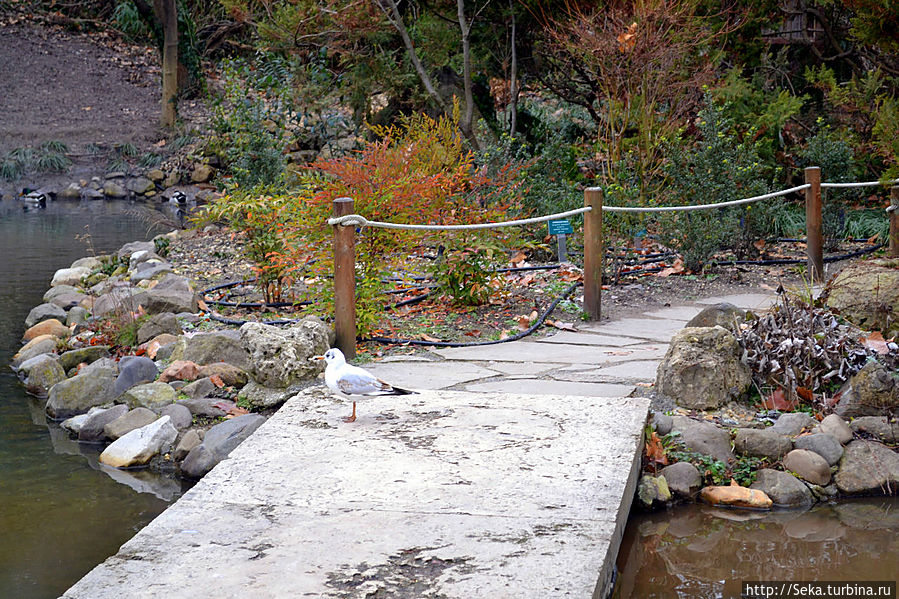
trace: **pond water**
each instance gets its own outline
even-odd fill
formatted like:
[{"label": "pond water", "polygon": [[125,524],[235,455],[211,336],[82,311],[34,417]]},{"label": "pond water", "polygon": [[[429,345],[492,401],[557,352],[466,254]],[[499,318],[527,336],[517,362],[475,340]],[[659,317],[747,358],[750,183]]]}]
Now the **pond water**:
[{"label": "pond water", "polygon": [[806,511],[787,511],[757,512],[690,505],[652,514],[633,514],[629,520],[617,561],[619,576],[613,598],[698,598],[739,597],[741,581],[899,581],[899,497],[849,500],[832,505],[820,505]]},{"label": "pond water", "polygon": [[34,599],[57,597],[94,566],[103,561],[182,493],[181,483],[160,477],[101,469],[97,462],[99,448],[74,443],[56,424],[44,421],[42,403],[27,397],[8,364],[19,347],[28,310],[40,303],[55,270],[69,266],[73,260],[92,254],[86,241],[75,238],[89,233],[94,253],[110,253],[129,241],[149,239],[161,230],[149,224],[151,211],[127,202],[51,202],[45,210],[24,212],[18,200],[4,200],[0,202],[0,598]]}]

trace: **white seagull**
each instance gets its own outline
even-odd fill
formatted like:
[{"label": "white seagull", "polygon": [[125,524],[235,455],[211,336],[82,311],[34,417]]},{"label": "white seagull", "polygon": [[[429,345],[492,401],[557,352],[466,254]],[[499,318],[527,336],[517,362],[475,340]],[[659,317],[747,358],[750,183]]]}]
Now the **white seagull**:
[{"label": "white seagull", "polygon": [[[348,364],[342,352],[338,349],[332,347],[322,356],[315,356],[316,359],[324,359],[327,365],[325,371],[325,382],[330,391],[351,400],[353,396],[371,396],[416,394],[416,392],[392,386],[364,369]],[[344,419],[344,422],[354,422],[356,418],[356,400],[353,400],[353,411],[351,416]]]}]

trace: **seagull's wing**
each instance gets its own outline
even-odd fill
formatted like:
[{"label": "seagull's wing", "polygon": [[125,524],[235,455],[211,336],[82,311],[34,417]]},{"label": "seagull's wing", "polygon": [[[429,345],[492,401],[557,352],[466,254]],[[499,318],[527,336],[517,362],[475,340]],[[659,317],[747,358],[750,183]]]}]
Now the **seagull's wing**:
[{"label": "seagull's wing", "polygon": [[360,368],[348,365],[339,372],[337,382],[337,386],[340,392],[349,395],[375,395],[383,393],[389,393],[394,390],[390,385],[374,376],[370,373]]}]

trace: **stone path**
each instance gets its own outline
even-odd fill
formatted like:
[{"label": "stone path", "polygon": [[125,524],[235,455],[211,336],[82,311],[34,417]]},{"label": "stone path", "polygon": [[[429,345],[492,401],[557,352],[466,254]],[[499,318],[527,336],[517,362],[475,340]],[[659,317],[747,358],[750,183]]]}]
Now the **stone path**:
[{"label": "stone path", "polygon": [[292,399],[189,492],[64,594],[67,599],[116,599],[124,593],[136,597],[204,596],[271,598],[303,597],[502,598],[606,597],[639,472],[642,435],[649,407],[646,398],[627,398],[637,384],[651,382],[671,336],[706,304],[725,300],[750,309],[770,304],[771,296],[749,295],[708,300],[545,337],[491,346],[433,350],[433,356],[394,357],[366,367],[395,384],[421,390],[419,395],[361,401],[355,424],[341,423],[350,408],[317,386]]}]

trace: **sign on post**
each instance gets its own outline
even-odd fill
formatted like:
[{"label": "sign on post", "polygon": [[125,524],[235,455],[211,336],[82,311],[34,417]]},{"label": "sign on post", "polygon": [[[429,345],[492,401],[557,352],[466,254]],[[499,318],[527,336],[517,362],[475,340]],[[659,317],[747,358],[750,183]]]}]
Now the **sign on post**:
[{"label": "sign on post", "polygon": [[557,235],[557,253],[559,262],[567,262],[566,235],[573,233],[573,229],[569,221],[564,220],[554,220],[548,221],[548,227],[549,235]]}]

